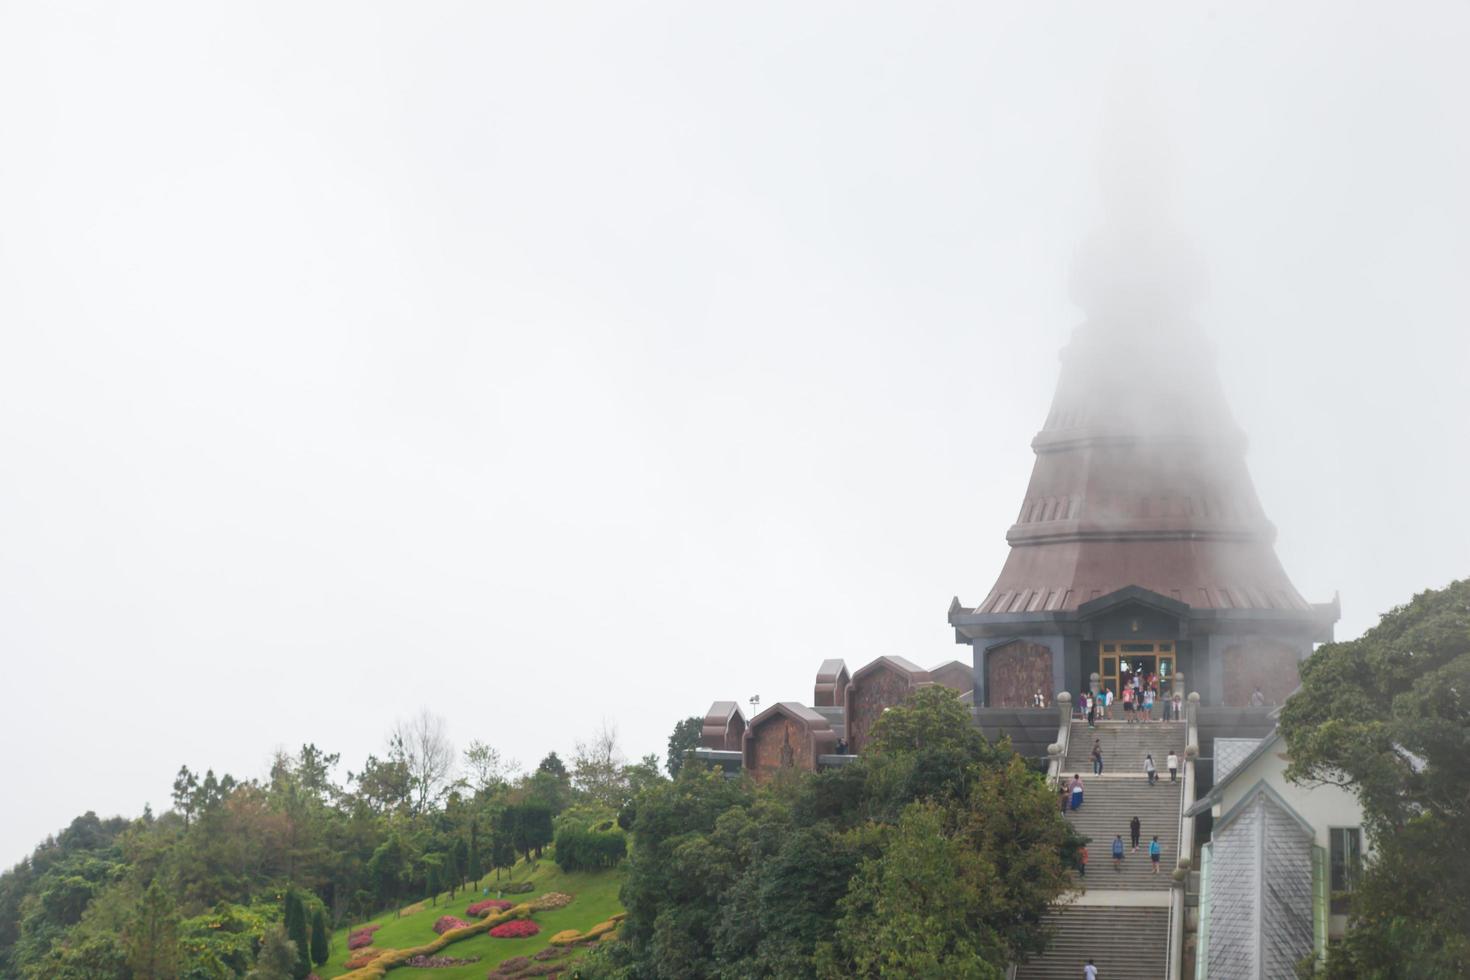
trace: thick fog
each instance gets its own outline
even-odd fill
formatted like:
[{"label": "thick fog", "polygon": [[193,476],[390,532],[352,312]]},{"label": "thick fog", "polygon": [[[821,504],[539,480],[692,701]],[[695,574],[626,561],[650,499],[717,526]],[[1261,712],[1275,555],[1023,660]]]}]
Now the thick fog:
[{"label": "thick fog", "polygon": [[[1131,215],[1151,242],[1156,200],[1199,264],[1189,316],[1208,335],[1282,565],[1309,601],[1343,600],[1339,638],[1355,636],[1395,603],[1470,572],[1470,115],[1470,7],[1431,5],[866,5],[848,4],[12,4],[0,7],[0,663],[4,697],[0,863],[9,864],[78,813],[164,810],[179,765],[259,777],[274,749],[313,741],[356,769],[395,721],[428,706],[461,746],[476,737],[529,764],[612,722],[629,756],[662,751],[672,724],[720,699],[807,700],[820,660],[900,654],[927,667],[965,654],[945,621],[951,597],[979,603],[1001,569],[1058,374],[1058,352],[1085,317],[1072,259],[1099,228]],[[1108,269],[1130,269],[1128,249],[1113,248]]]}]

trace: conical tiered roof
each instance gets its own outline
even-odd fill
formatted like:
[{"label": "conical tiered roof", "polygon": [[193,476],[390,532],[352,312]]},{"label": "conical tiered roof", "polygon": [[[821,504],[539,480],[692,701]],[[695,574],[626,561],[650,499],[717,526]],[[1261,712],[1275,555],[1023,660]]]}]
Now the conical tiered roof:
[{"label": "conical tiered roof", "polygon": [[1012,548],[1004,569],[976,613],[1062,612],[1129,586],[1141,587],[1199,609],[1311,610],[1282,569],[1273,549],[1274,529],[1263,513],[1244,461],[1245,438],[1233,420],[1216,373],[1212,347],[1189,316],[1204,277],[1187,241],[1158,232],[1139,210],[1121,212],[1079,251],[1073,275],[1073,296],[1089,315],[1062,354],[1062,370],[1050,413],[1032,444],[1037,460],[1017,521],[1007,535]]},{"label": "conical tiered roof", "polygon": [[1155,330],[1096,323],[1080,327],[1064,354],[1060,381],[1045,425],[1033,441],[1037,461],[1016,524],[1008,531],[1011,553],[996,583],[975,613],[1062,611],[1129,586],[1138,586],[1199,608],[1305,610],[1311,608],[1290,582],[1273,552],[1274,529],[1263,513],[1244,461],[1245,439],[1229,414],[1206,340],[1193,328]]}]

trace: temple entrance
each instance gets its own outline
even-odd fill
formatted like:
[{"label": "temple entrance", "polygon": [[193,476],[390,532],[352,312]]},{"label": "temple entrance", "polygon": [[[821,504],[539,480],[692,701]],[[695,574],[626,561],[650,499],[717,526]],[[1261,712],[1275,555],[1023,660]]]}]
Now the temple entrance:
[{"label": "temple entrance", "polygon": [[1140,687],[1145,685],[1149,677],[1157,676],[1159,695],[1166,696],[1170,691],[1175,669],[1175,651],[1173,642],[1130,641],[1102,642],[1099,647],[1098,666],[1099,683],[1103,688],[1110,689],[1116,697],[1121,693],[1123,686],[1131,684],[1134,677],[1138,678]]}]

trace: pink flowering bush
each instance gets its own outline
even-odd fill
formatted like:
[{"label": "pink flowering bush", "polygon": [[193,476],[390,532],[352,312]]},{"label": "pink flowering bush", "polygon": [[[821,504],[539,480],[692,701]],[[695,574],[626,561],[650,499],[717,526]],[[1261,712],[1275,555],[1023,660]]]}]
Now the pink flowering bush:
[{"label": "pink flowering bush", "polygon": [[452,930],[467,927],[470,923],[455,916],[449,915],[445,915],[440,917],[434,924],[433,929],[436,934],[442,935],[446,932]]},{"label": "pink flowering bush", "polygon": [[371,945],[373,935],[381,926],[376,923],[353,931],[348,936],[348,950],[356,950]]},{"label": "pink flowering bush", "polygon": [[522,938],[537,935],[540,931],[540,927],[531,920],[522,919],[505,922],[490,929],[489,935],[496,938]]},{"label": "pink flowering bush", "polygon": [[486,899],[470,905],[466,910],[466,914],[473,917],[482,917],[490,911],[503,911],[513,907],[513,902],[499,899]]}]

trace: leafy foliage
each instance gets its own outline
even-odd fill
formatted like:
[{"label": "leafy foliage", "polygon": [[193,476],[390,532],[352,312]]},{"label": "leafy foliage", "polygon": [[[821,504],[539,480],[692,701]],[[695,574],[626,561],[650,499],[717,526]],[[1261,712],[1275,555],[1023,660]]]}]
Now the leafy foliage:
[{"label": "leafy foliage", "polygon": [[[482,764],[474,783],[455,779],[446,761],[455,758],[439,723],[423,714],[389,733],[387,749],[341,780],[338,756],[309,743],[294,753],[277,753],[264,779],[243,780],[183,766],[174,777],[170,812],[104,820],[88,812],[0,877],[0,976],[22,980],[123,980],[142,975],[201,980],[280,972],[271,927],[289,925],[295,960],[285,973],[302,977],[331,956],[329,937],[334,926],[449,891],[451,896],[493,869],[498,876],[516,863],[517,853],[537,855],[553,840],[555,816],[573,807],[599,814],[597,823],[611,825],[617,811],[598,801],[604,795],[618,799],[663,780],[657,761],[647,758],[604,774],[603,794],[579,789],[554,753],[524,777],[483,743],[472,743],[469,764]],[[372,941],[365,934],[348,942],[355,949]]]},{"label": "leafy foliage", "polygon": [[620,831],[601,832],[571,827],[567,827],[558,832],[555,839],[555,857],[558,867],[565,871],[597,870],[616,866],[625,856],[627,847],[626,836]]},{"label": "leafy foliage", "polygon": [[695,715],[678,722],[669,737],[665,766],[670,778],[677,778],[687,753],[698,747],[701,739],[703,720]]},{"label": "leafy foliage", "polygon": [[1041,918],[1049,904],[1069,887],[1062,854],[1075,841],[1043,780],[1003,744],[991,745],[978,733],[952,691],[923,688],[875,725],[872,751],[842,769],[757,786],[687,763],[676,780],[648,788],[623,811],[634,840],[621,900],[628,913],[619,933],[624,941],[591,957],[583,971],[593,976],[637,978],[920,976],[998,977],[1016,954],[1040,947]]},{"label": "leafy foliage", "polygon": [[1326,782],[1346,786],[1358,794],[1375,853],[1353,899],[1353,926],[1345,942],[1332,946],[1326,967],[1327,976],[1373,978],[1470,976],[1470,857],[1462,843],[1470,819],[1470,730],[1470,580],[1460,580],[1441,590],[1429,590],[1383,616],[1379,624],[1354,641],[1324,645],[1302,665],[1302,688],[1284,706],[1280,720],[1292,761],[1287,775],[1304,782]]}]

